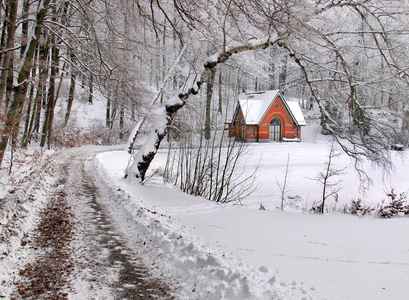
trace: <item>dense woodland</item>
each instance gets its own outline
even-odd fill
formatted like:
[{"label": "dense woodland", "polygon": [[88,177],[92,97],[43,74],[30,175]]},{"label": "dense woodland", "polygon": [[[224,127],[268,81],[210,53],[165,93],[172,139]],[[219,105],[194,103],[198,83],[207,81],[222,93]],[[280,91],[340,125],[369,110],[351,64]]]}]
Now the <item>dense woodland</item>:
[{"label": "dense woodland", "polygon": [[[124,124],[138,123],[136,135],[146,127],[148,117],[159,115],[149,144],[137,154],[129,173],[142,179],[162,140],[171,131],[176,138],[180,126],[204,130],[206,140],[210,139],[213,120],[224,120],[237,93],[249,90],[281,89],[285,95],[299,98],[302,106],[309,102],[320,109],[322,128],[341,145],[344,151],[355,158],[366,157],[379,165],[386,166],[390,163],[388,151],[392,145],[407,145],[409,126],[409,61],[408,57],[409,3],[403,0],[381,1],[355,0],[302,0],[296,1],[276,0],[212,0],[208,1],[174,0],[96,0],[92,1],[72,0],[6,0],[1,2],[0,71],[0,116],[1,123],[0,164],[8,148],[27,147],[31,142],[50,149],[55,141],[56,126],[59,132],[66,130],[73,101],[77,101],[74,91],[80,87],[87,91],[87,101],[93,103],[96,90],[106,102],[106,128],[100,130],[117,130],[118,139],[124,139]],[[66,108],[64,120],[56,125],[54,114],[57,102],[65,102]],[[163,110],[161,118],[158,108]]]}]

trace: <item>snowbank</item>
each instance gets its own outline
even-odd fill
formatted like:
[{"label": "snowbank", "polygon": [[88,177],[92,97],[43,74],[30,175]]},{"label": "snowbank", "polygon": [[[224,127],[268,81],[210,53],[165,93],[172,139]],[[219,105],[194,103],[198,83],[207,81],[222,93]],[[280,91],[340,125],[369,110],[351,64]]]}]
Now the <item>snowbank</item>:
[{"label": "snowbank", "polygon": [[[59,180],[52,175],[56,166],[54,151],[41,151],[25,150],[16,152],[12,171],[9,175],[8,167],[3,167],[1,171],[2,178],[0,189],[0,285],[0,298],[7,298],[15,287],[13,280],[18,273],[18,268],[26,263],[30,261],[30,253],[24,252],[27,241],[27,234],[33,229],[36,224],[40,210],[44,208],[47,203],[46,191]],[[11,164],[6,159],[3,163],[4,166],[9,166]],[[22,251],[26,254],[22,257]]]}]

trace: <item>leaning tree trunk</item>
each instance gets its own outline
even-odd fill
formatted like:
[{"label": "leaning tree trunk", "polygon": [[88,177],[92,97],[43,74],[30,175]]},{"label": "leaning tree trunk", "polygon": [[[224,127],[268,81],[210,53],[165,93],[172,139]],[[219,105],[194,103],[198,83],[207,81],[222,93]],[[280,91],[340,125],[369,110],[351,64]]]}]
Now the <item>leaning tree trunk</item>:
[{"label": "leaning tree trunk", "polygon": [[255,42],[250,45],[244,45],[233,47],[221,53],[215,54],[208,58],[204,65],[204,69],[200,75],[190,77],[188,82],[185,87],[179,95],[172,98],[165,104],[164,109],[149,138],[147,143],[141,148],[135,156],[133,163],[125,170],[125,177],[130,175],[139,178],[143,181],[147,171],[160,146],[161,142],[166,135],[168,128],[171,124],[174,117],[178,110],[182,108],[191,94],[195,95],[198,93],[203,82],[216,67],[217,65],[226,61],[234,54],[247,51],[259,49],[264,49],[277,42],[278,42],[278,38],[274,40],[268,39]]},{"label": "leaning tree trunk", "polygon": [[[178,56],[175,60],[172,66],[167,73],[168,73],[167,77],[163,81],[158,93],[156,95],[150,104],[152,108],[160,98],[161,99],[163,92],[164,89],[169,80],[173,78],[172,74],[182,57],[188,45],[184,45]],[[134,143],[136,140],[144,123],[148,118],[150,111],[148,111],[148,113],[144,115],[144,117],[139,120],[137,124],[134,128],[132,134],[130,135],[128,151],[131,155],[133,152],[134,148]],[[112,119],[111,122],[112,124]]]}]

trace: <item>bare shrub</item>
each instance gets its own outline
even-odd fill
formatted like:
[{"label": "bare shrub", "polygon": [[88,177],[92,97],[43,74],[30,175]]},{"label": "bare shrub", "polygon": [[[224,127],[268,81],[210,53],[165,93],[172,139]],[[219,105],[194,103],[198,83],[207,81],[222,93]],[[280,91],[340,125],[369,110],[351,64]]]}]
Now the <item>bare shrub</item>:
[{"label": "bare shrub", "polygon": [[115,131],[101,124],[93,124],[86,128],[82,128],[70,124],[57,131],[54,137],[54,145],[58,147],[78,147],[84,145],[114,145],[119,143],[122,141],[118,138],[119,134]]},{"label": "bare shrub", "polygon": [[201,196],[212,201],[223,203],[227,203],[231,202],[241,204],[241,200],[251,194],[257,187],[255,183],[258,166],[252,174],[247,174],[244,169],[239,170],[238,166],[238,162],[242,155],[246,153],[247,147],[245,143],[238,142],[233,138],[226,138],[226,129],[215,126],[211,135],[211,139],[206,140],[202,129],[197,131],[191,130],[178,133],[178,141],[169,141],[169,152],[164,174],[164,180],[172,183],[177,186],[181,190],[189,194]]}]

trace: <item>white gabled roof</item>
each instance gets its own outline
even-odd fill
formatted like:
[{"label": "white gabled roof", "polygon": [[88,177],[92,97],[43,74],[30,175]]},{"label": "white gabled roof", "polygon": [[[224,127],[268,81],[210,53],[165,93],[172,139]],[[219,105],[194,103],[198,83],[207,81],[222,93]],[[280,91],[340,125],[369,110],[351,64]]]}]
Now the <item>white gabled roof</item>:
[{"label": "white gabled roof", "polygon": [[288,106],[289,110],[293,116],[296,122],[300,126],[305,126],[306,124],[301,108],[298,102],[299,101],[286,101],[286,103]]},{"label": "white gabled roof", "polygon": [[293,101],[287,102],[279,90],[272,90],[268,91],[256,92],[248,93],[244,93],[239,95],[239,104],[242,110],[245,120],[246,124],[250,125],[253,124],[260,124],[266,112],[272,104],[275,99],[279,94],[287,109],[290,113],[297,125],[302,126],[306,125],[301,109],[297,101]]}]

